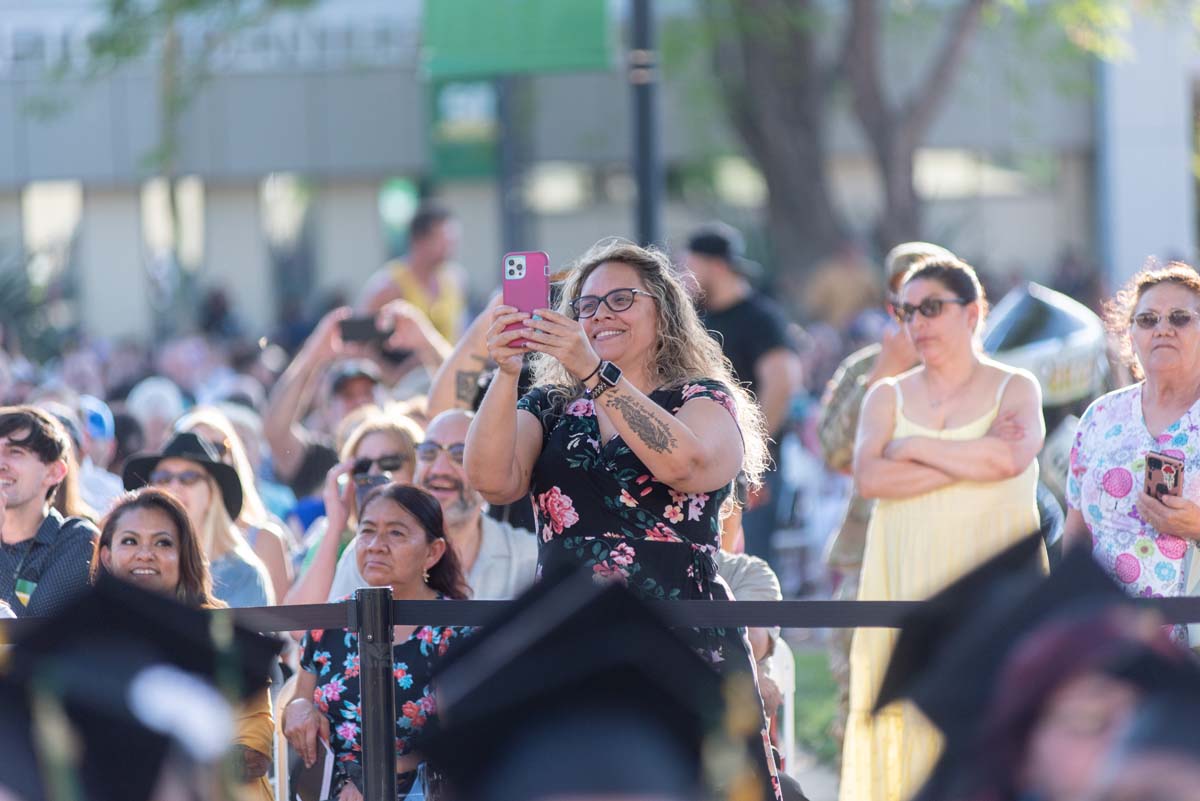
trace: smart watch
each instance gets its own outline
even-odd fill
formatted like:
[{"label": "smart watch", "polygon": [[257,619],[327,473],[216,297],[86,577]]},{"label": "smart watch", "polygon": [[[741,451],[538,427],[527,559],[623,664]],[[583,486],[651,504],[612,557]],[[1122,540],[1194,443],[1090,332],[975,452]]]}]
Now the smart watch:
[{"label": "smart watch", "polygon": [[593,388],[585,390],[585,394],[589,399],[594,400],[598,398],[606,391],[617,384],[621,380],[622,372],[618,366],[609,361],[603,361],[601,364],[597,373],[598,382]]}]

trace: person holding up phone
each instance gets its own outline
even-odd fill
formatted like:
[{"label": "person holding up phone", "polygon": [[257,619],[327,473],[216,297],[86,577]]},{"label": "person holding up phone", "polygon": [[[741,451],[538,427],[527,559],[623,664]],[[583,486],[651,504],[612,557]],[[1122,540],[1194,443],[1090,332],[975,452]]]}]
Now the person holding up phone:
[{"label": "person holding up phone", "polygon": [[[641,597],[659,599],[710,599],[727,597],[714,560],[719,544],[719,511],[740,471],[756,486],[766,466],[766,442],[761,410],[734,379],[716,341],[708,336],[668,256],[621,240],[601,241],[579,260],[564,280],[557,309],[525,311],[504,304],[493,310],[488,349],[499,369],[467,434],[464,464],[469,479],[490,503],[506,503],[531,492],[535,503],[539,538],[538,573],[585,569],[598,581],[616,581]],[[739,630],[681,630],[700,656],[725,675],[753,676],[752,656]],[[757,770],[759,799],[779,798],[778,780],[763,728],[747,739],[747,757]],[[519,399],[517,387],[524,356],[533,353],[534,388]]]},{"label": "person holding up phone", "polygon": [[[1071,452],[1065,544],[1090,546],[1096,559],[1132,595],[1143,597],[1175,597],[1187,594],[1188,580],[1195,577],[1196,542],[1200,535],[1200,389],[1200,278],[1191,266],[1175,261],[1160,270],[1153,264],[1134,275],[1106,306],[1106,322],[1110,332],[1120,340],[1122,357],[1139,382],[1100,397],[1089,407],[1080,420]],[[1174,626],[1173,639],[1187,644],[1187,626]]]}]

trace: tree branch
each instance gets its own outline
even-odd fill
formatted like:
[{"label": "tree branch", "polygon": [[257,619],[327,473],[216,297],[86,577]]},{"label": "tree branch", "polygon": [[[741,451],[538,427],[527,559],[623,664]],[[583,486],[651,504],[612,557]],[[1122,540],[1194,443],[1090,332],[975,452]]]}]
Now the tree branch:
[{"label": "tree branch", "polygon": [[893,112],[887,100],[883,86],[880,68],[881,36],[878,0],[851,0],[846,38],[847,60],[846,65],[847,73],[853,88],[853,107],[866,132],[876,147],[887,137],[892,125]]},{"label": "tree branch", "polygon": [[949,24],[940,50],[919,87],[902,107],[898,129],[902,134],[905,141],[914,145],[923,138],[940,105],[945,99],[960,67],[974,33],[979,24],[983,10],[994,0],[965,0]]}]

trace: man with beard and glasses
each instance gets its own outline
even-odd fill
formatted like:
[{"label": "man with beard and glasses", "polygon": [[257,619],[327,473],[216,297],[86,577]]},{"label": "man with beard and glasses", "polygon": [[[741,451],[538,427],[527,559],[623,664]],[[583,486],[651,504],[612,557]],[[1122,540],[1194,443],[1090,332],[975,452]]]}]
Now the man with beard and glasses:
[{"label": "man with beard and glasses", "polygon": [[[442,507],[446,535],[458,558],[475,600],[504,600],[514,598],[531,585],[535,577],[538,543],[531,532],[494,519],[484,514],[486,504],[477,490],[469,483],[462,463],[465,439],[473,414],[460,410],[450,410],[436,416],[426,429],[425,440],[416,446],[417,459],[413,483],[435,497]],[[332,602],[368,585],[359,573],[352,548],[347,548],[339,562],[328,597]]]}]

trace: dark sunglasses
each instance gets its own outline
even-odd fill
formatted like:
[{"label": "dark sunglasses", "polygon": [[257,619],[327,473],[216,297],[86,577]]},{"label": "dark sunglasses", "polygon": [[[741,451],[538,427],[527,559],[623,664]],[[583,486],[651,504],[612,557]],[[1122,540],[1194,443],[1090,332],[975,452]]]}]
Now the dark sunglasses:
[{"label": "dark sunglasses", "polygon": [[457,464],[462,464],[465,450],[465,444],[460,442],[447,445],[443,445],[430,441],[420,443],[416,447],[416,454],[419,461],[426,462],[434,462],[441,451],[445,451],[451,460]]},{"label": "dark sunglasses", "polygon": [[1178,329],[1186,327],[1199,315],[1195,312],[1179,309],[1175,309],[1164,315],[1151,311],[1140,312],[1132,317],[1133,323],[1143,330],[1151,330],[1156,329],[1164,318],[1172,327]]},{"label": "dark sunglasses", "polygon": [[373,459],[367,458],[360,458],[355,461],[352,471],[355,476],[369,473],[373,464],[378,464],[379,468],[381,472],[393,472],[402,469],[407,461],[405,456],[397,454],[390,454]]},{"label": "dark sunglasses", "polygon": [[601,302],[614,312],[620,312],[630,309],[638,295],[654,297],[648,293],[634,288],[620,288],[611,291],[602,296],[586,295],[571,301],[569,305],[576,319],[586,319],[592,317],[598,312]]},{"label": "dark sunglasses", "polygon": [[177,480],[183,486],[190,487],[204,480],[206,476],[205,471],[191,470],[186,470],[176,473],[164,470],[156,470],[149,475],[149,484],[156,486],[166,486]]},{"label": "dark sunglasses", "polygon": [[955,298],[951,299],[939,298],[926,298],[919,304],[896,303],[892,304],[893,313],[900,322],[905,323],[911,321],[918,311],[924,318],[936,318],[941,314],[946,304],[968,305],[971,301]]}]

